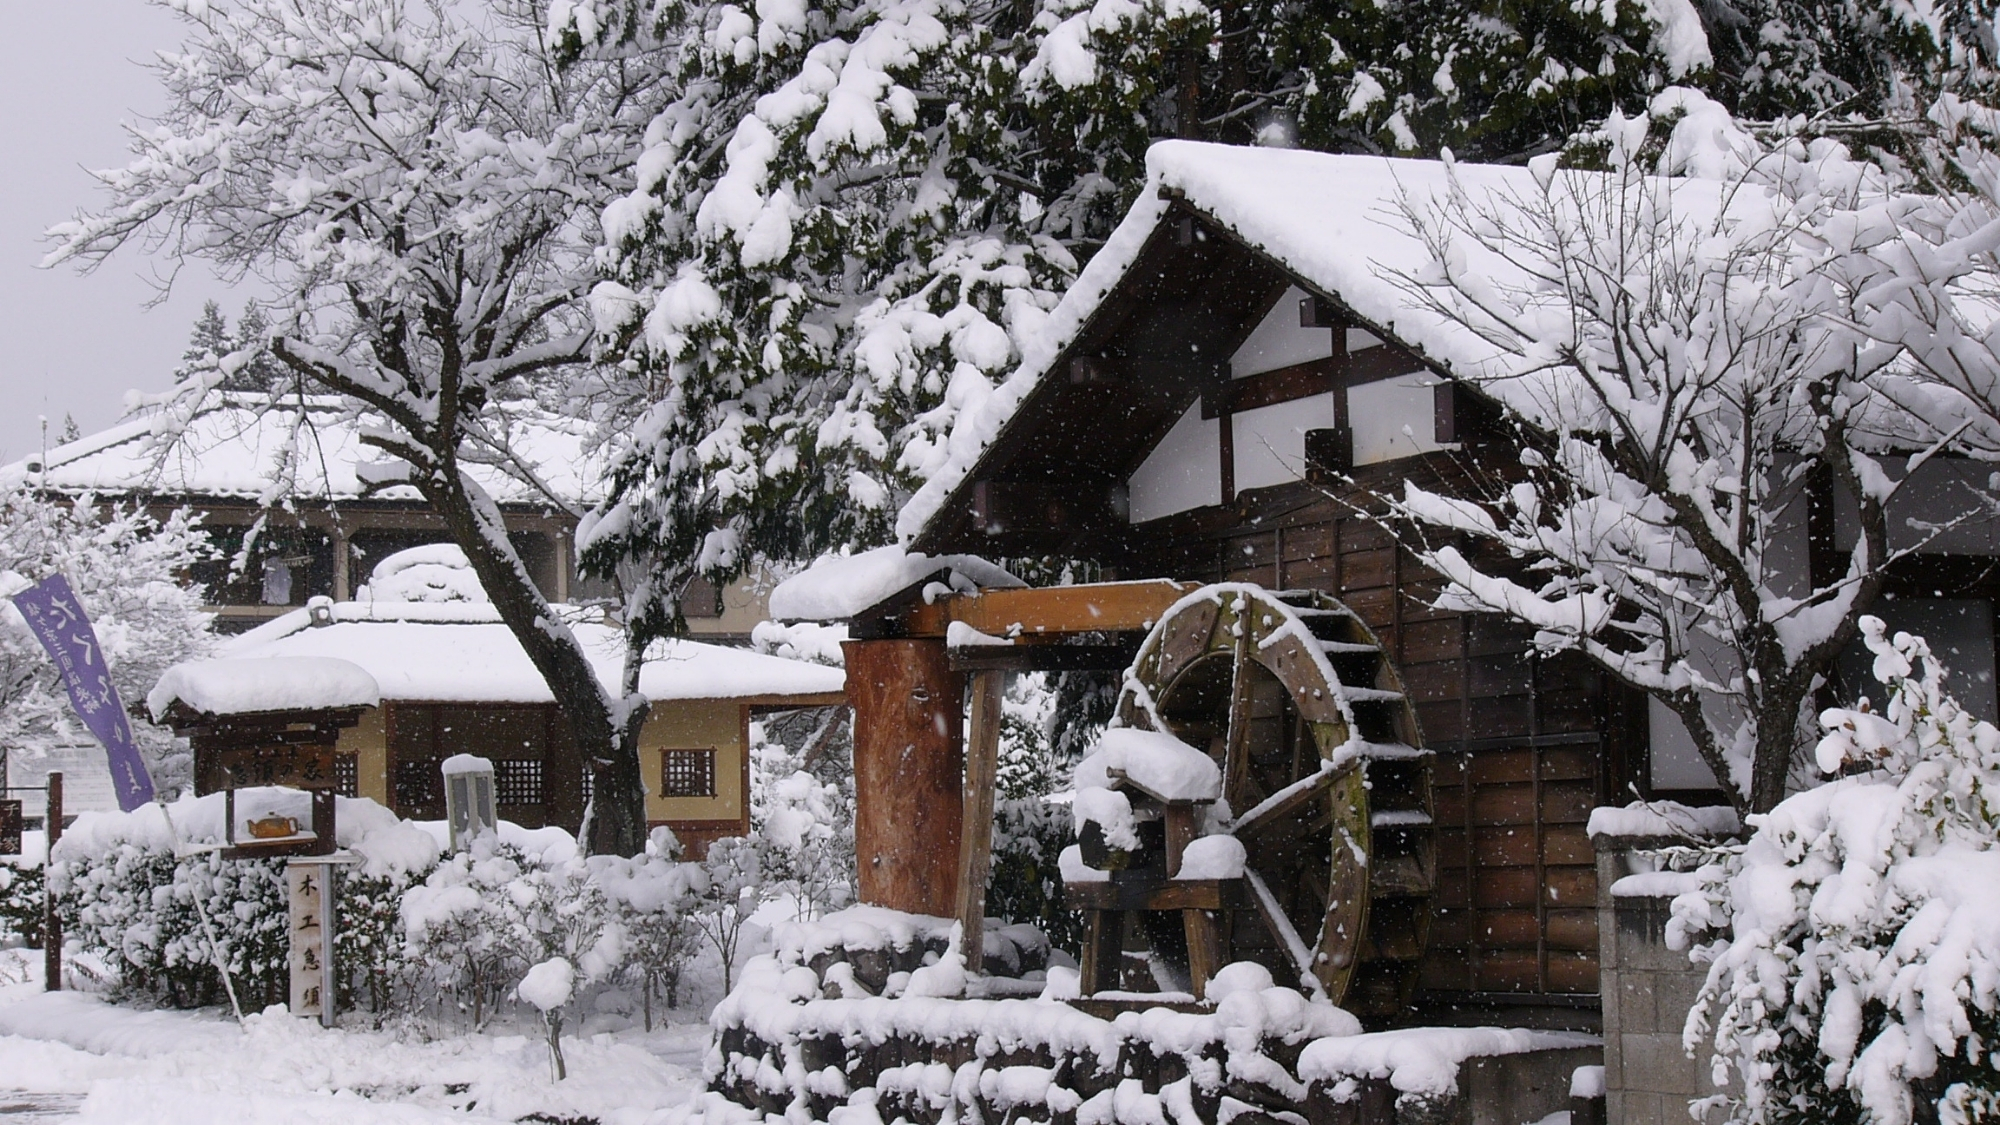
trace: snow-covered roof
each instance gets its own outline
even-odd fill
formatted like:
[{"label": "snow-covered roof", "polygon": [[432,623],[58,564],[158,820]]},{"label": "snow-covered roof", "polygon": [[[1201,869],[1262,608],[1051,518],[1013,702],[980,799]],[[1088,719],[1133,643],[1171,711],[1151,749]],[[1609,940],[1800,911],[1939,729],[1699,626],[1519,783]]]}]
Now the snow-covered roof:
[{"label": "snow-covered roof", "polygon": [[238,715],[294,709],[314,710],[377,706],[380,699],[379,686],[366,670],[348,660],[319,656],[264,657],[257,659],[217,659],[186,662],[170,667],[147,697],[148,708],[155,721],[161,720],[176,701],[197,714]]},{"label": "snow-covered roof", "polygon": [[[917,543],[1011,419],[1079,336],[1135,263],[1159,223],[1177,203],[1192,209],[1324,295],[1337,298],[1375,333],[1401,344],[1443,372],[1491,376],[1503,356],[1493,344],[1414,299],[1397,277],[1420,274],[1432,261],[1427,248],[1402,220],[1398,201],[1406,197],[1420,206],[1445,197],[1452,172],[1441,162],[1167,140],[1148,150],[1148,182],[1129,212],[1049,316],[1041,333],[1025,347],[1022,364],[984,399],[966,410],[950,434],[945,461],[898,514],[899,539]],[[1454,174],[1473,202],[1532,198],[1538,187],[1528,168],[1457,163]],[[1722,185],[1706,180],[1675,181],[1673,207],[1714,215]],[[1493,284],[1527,283],[1521,268],[1488,254],[1473,264]],[[1584,186],[1603,173],[1564,171],[1556,174]],[[1505,389],[1499,393],[1536,394],[1540,388]]]},{"label": "snow-covered roof", "polygon": [[[296,610],[229,641],[218,654],[232,662],[301,657],[335,658],[356,665],[376,681],[382,699],[394,701],[548,703],[555,701],[545,681],[490,603],[369,602],[331,604],[330,622],[313,624],[315,606]],[[805,698],[836,695],[844,689],[843,669],[687,640],[660,642],[641,673],[640,690],[651,701]],[[623,639],[618,630],[586,619],[570,625],[592,660],[601,681],[615,692],[622,677]]]},{"label": "snow-covered roof", "polygon": [[[45,465],[39,453],[0,467],[0,485],[44,487],[57,492],[239,498],[267,503],[288,499],[347,501],[361,497],[365,488],[359,466],[384,461],[384,455],[359,441],[372,420],[349,409],[339,399],[228,392],[217,395],[181,428],[171,407],[148,406],[104,430],[48,449]],[[507,409],[506,440],[516,456],[561,499],[572,504],[592,503],[600,493],[605,461],[590,447],[586,426],[531,409]],[[497,467],[475,464],[471,472],[498,502],[546,505],[542,492]],[[415,489],[396,486],[371,494],[380,499],[415,500]]]}]

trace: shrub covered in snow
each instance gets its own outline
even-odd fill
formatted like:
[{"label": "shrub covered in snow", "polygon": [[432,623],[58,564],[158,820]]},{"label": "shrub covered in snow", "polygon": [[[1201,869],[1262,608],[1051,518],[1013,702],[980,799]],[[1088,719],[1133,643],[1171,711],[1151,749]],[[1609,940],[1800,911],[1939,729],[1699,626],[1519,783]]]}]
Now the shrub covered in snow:
[{"label": "shrub covered in snow", "polygon": [[41,866],[0,860],[0,939],[17,938],[28,946],[39,946],[44,912],[43,886],[44,880]]},{"label": "shrub covered in snow", "polygon": [[[201,917],[206,910],[238,996],[247,1006],[283,1002],[287,994],[289,942],[283,860],[222,860],[214,850],[193,850],[223,840],[223,797],[214,795],[123,813],[85,813],[55,847],[50,869],[67,935],[115,971],[119,988],[159,1003],[185,1007],[221,1002],[224,993]],[[394,897],[436,857],[435,843],[370,800],[342,798],[337,805],[340,844],[359,853],[364,861],[341,879],[337,907],[343,931],[340,948],[372,999],[387,1000],[383,979],[390,971],[383,935],[394,927]],[[238,791],[239,818],[271,812],[306,819],[309,796],[294,790],[252,789]]]},{"label": "shrub covered in snow", "polygon": [[1706,986],[1686,1028],[1690,1048],[1712,1036],[1719,1085],[1733,1069],[1743,1082],[1732,1116],[1747,1125],[1993,1121],[2000,1099],[2000,828],[2000,729],[1975,719],[1944,691],[1943,671],[1922,639],[1899,633],[1892,638],[1872,616],[1861,624],[1887,704],[1827,710],[1817,763],[1840,779],[1791,797],[1751,823],[1757,830],[1747,845],[1703,869],[1703,888],[1675,900],[1677,936],[1714,939],[1695,955],[1712,962]]}]

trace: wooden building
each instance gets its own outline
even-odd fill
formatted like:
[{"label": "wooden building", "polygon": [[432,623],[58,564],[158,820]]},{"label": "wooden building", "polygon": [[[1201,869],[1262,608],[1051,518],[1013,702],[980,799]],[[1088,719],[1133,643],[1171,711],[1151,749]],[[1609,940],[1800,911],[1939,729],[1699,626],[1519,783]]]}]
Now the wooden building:
[{"label": "wooden building", "polygon": [[[203,585],[216,612],[218,632],[236,633],[289,612],[317,596],[344,602],[356,596],[377,563],[398,551],[446,539],[444,524],[412,488],[367,489],[358,468],[379,458],[359,441],[363,423],[337,399],[226,392],[189,421],[177,439],[163,440],[155,431],[159,408],[146,408],[105,429],[1,467],[0,482],[62,496],[142,503],[159,516],[184,506],[200,514],[217,556],[196,566],[188,578]],[[559,603],[584,603],[609,592],[577,573],[574,560],[575,514],[597,500],[604,464],[579,423],[529,409],[506,413],[503,426],[510,447],[547,491],[526,485],[521,475],[488,465],[469,468],[501,508],[510,538],[545,598]],[[689,592],[684,609],[693,634],[740,643],[763,614],[760,580],[754,577],[720,590],[701,582]]]},{"label": "wooden building", "polygon": [[[920,582],[851,615],[857,639],[849,647],[859,782],[872,756],[908,742],[896,713],[910,692],[958,698],[955,676],[986,667],[1123,667],[1170,603],[1197,584],[1236,582],[1329,596],[1357,614],[1388,667],[1375,682],[1406,699],[1430,762],[1428,805],[1402,815],[1430,820],[1427,923],[1409,929],[1420,948],[1414,986],[1388,1022],[1483,1022],[1595,1029],[1599,1011],[1597,877],[1586,823],[1593,808],[1645,796],[1714,804],[1722,795],[1671,716],[1574,657],[1537,657],[1527,630],[1502,620],[1435,609],[1441,584],[1372,513],[1407,480],[1463,495],[1474,478],[1503,479],[1520,458],[1491,401],[1452,373],[1481,359],[1477,341],[1445,324],[1394,276],[1425,265],[1423,245],[1394,229],[1398,193],[1440,183],[1438,163],[1169,142],[1154,147],[1147,193],[1078,279],[1018,371],[959,423],[961,449],[903,510],[900,526]],[[1983,713],[1993,714],[1996,526],[1969,522],[1931,544],[1882,612],[1950,634],[1960,685]],[[1107,580],[1170,579],[1171,587],[1084,587],[1058,605],[1059,591],[997,591],[982,598],[917,596],[950,574],[957,554],[996,559],[1051,556],[1095,562]],[[1836,506],[1812,529],[1800,503],[1800,556],[1853,542]],[[870,848],[896,852],[907,823],[878,822],[862,809],[864,893]],[[1531,192],[1527,169],[1462,168],[1476,183]],[[1944,492],[1972,468],[1932,461],[1923,495]],[[1007,653],[958,643],[979,633],[1017,641]],[[956,743],[958,710],[947,706],[934,742]],[[956,770],[955,748],[941,748],[940,777]],[[977,737],[967,776],[978,786]],[[1950,573],[1949,590],[1925,576]]]},{"label": "wooden building", "polygon": [[[373,799],[408,819],[431,820],[445,816],[440,763],[458,753],[492,759],[499,815],[527,827],[554,825],[576,830],[588,795],[589,778],[569,749],[569,730],[545,682],[490,605],[473,602],[332,602],[321,598],[227,643],[216,659],[170,670],[163,683],[231,681],[230,668],[330,659],[353,665],[378,686],[379,705],[339,729],[333,760],[338,792]],[[641,673],[640,688],[652,705],[640,739],[649,824],[668,826],[697,853],[714,839],[749,831],[749,723],[759,713],[844,703],[841,669],[694,641],[663,643]],[[573,629],[592,654],[608,686],[621,679],[622,639],[580,611]],[[311,711],[323,686],[301,683],[298,699],[276,698],[259,702],[256,712]],[[220,764],[195,744],[197,793],[225,788]],[[161,698],[153,709],[164,716],[172,700]]]}]

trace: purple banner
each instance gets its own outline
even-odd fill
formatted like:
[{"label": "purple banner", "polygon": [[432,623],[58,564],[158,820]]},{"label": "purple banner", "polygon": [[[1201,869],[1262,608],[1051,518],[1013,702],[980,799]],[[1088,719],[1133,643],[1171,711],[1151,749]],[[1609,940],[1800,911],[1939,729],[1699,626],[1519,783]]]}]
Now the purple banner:
[{"label": "purple banner", "polygon": [[12,598],[16,607],[57,665],[76,713],[107,750],[112,781],[121,809],[130,812],[154,799],[154,785],[142,758],[89,619],[63,574],[57,573]]}]

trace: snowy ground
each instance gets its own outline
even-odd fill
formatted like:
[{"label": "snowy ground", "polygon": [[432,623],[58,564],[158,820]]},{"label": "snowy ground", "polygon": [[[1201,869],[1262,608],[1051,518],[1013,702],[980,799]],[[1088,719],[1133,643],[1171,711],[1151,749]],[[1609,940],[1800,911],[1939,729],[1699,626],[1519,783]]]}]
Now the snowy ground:
[{"label": "snowy ground", "polygon": [[552,1082],[545,1044],[515,1025],[479,1034],[432,1038],[415,1031],[327,1030],[279,1011],[251,1016],[240,1029],[225,1012],[140,1011],[111,1005],[89,992],[42,992],[38,951],[0,950],[0,1121],[191,1124],[229,1121],[308,1123],[426,1123],[475,1119],[639,1125],[676,1119],[700,1089],[699,1068],[710,1037],[707,1024],[682,1022],[649,1034],[634,1029],[565,1038],[568,1080]]}]

